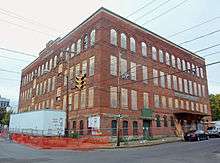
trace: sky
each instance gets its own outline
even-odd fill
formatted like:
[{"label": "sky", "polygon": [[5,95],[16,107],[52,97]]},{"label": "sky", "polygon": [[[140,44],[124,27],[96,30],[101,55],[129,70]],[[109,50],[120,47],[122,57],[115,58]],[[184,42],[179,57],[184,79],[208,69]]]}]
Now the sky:
[{"label": "sky", "polygon": [[[181,45],[185,48],[193,52],[216,44],[220,44],[220,31],[215,33],[220,29],[220,12],[219,8],[220,4],[220,0],[79,0],[81,1],[71,0],[22,0],[17,1],[11,0],[0,0],[0,48],[5,48],[20,51],[37,56],[42,49],[44,49],[47,42],[63,36],[73,29],[86,19],[102,6],[160,35],[177,44],[187,41],[212,32],[215,32],[210,35],[194,41]],[[36,58],[11,52],[0,50],[0,95],[10,99],[13,106],[17,105],[19,94],[20,80],[21,70]],[[215,94],[220,92],[220,64],[207,67],[209,92]],[[219,52],[211,56],[205,57],[207,63],[220,61],[220,45],[196,54],[203,56],[215,52]],[[187,31],[173,37],[169,37],[173,34],[211,19],[213,20],[196,28]],[[11,72],[1,71],[3,69]]]}]

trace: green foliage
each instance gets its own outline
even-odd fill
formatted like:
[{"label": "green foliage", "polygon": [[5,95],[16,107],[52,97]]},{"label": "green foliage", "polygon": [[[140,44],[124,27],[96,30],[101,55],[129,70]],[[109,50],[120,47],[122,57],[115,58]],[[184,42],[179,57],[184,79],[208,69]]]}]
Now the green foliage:
[{"label": "green foliage", "polygon": [[215,94],[217,95],[210,94],[212,95],[209,95],[210,104],[212,115],[212,120],[215,121],[220,120],[220,94]]},{"label": "green foliage", "polygon": [[2,118],[1,123],[5,125],[9,125],[10,117],[10,116],[12,113],[12,111],[8,111],[4,113]]},{"label": "green foliage", "polygon": [[70,133],[68,136],[68,137],[73,138],[79,138],[80,137],[79,133]]}]

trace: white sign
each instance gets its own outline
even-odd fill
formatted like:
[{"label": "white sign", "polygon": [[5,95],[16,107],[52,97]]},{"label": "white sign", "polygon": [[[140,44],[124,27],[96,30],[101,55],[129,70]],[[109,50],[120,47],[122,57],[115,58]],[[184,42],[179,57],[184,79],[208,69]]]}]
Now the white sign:
[{"label": "white sign", "polygon": [[95,116],[93,117],[89,117],[88,120],[88,127],[99,129],[100,129],[100,116]]}]

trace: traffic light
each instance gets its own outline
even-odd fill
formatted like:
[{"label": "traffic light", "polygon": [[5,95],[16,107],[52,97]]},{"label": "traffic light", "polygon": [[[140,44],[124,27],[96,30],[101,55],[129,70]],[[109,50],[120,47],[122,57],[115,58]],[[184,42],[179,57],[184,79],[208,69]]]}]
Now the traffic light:
[{"label": "traffic light", "polygon": [[86,74],[78,76],[75,77],[75,88],[77,88],[81,90],[85,88],[86,84]]}]

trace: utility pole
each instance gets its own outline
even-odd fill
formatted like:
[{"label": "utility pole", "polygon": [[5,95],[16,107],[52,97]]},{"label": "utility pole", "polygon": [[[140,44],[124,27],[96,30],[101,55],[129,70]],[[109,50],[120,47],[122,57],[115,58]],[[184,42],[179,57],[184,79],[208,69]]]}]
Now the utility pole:
[{"label": "utility pole", "polygon": [[69,118],[69,69],[70,65],[69,63],[70,55],[68,55],[72,53],[70,53],[67,51],[68,52],[64,52],[67,54],[67,73],[65,77],[66,77],[66,121],[65,136],[67,137],[69,133],[69,120],[68,122]]}]

